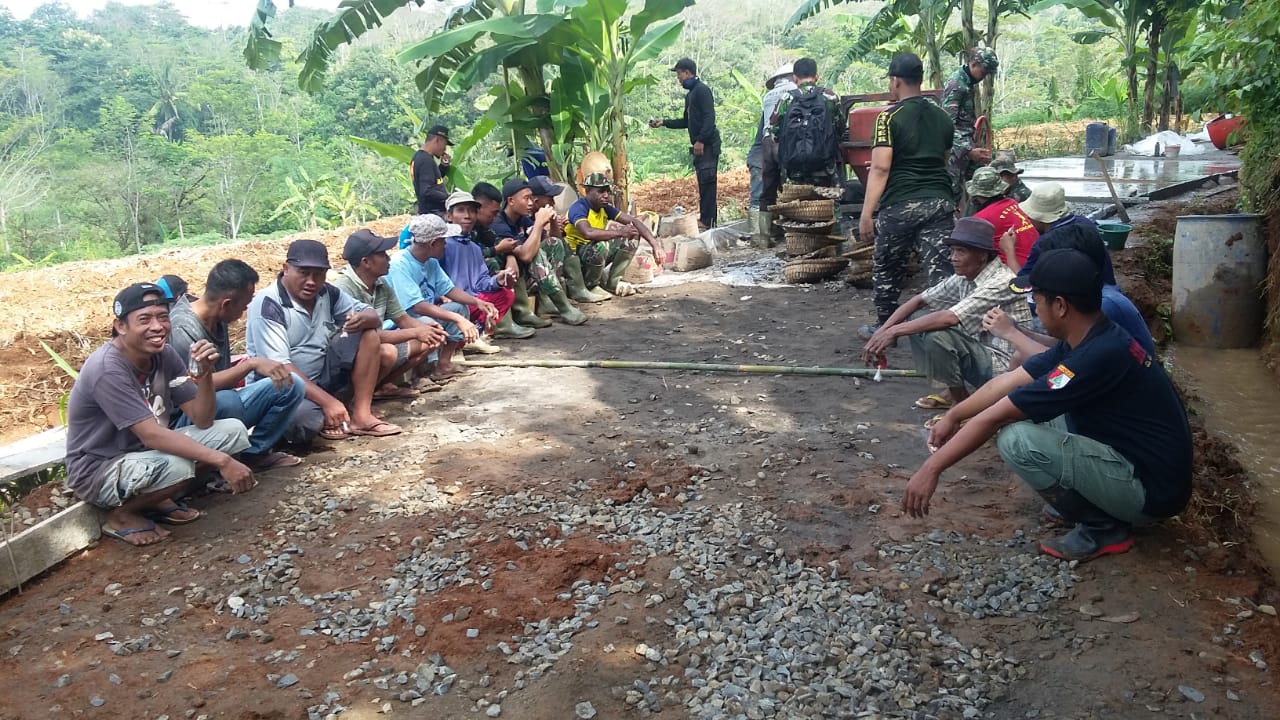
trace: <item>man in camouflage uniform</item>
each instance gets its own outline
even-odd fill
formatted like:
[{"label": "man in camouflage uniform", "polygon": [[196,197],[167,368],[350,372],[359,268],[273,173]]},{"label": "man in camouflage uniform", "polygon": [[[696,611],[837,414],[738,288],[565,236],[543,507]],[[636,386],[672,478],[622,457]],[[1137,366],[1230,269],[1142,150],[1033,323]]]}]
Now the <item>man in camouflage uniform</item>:
[{"label": "man in camouflage uniform", "polygon": [[859,239],[876,241],[873,259],[873,288],[877,325],[860,327],[858,335],[867,340],[897,310],[912,250],[918,247],[928,275],[928,286],[934,286],[953,273],[946,245],[955,223],[955,204],[945,166],[953,138],[953,125],[947,114],[922,93],[923,65],[917,54],[905,53],[895,56],[889,66],[889,95],[896,102],[876,118],[871,163],[859,228]]},{"label": "man in camouflage uniform", "polygon": [[999,172],[1000,178],[1008,187],[1003,196],[1022,202],[1029,198],[1032,190],[1022,181],[1020,177],[1024,170],[1016,166],[1016,154],[1011,150],[1001,150],[996,152],[990,167]]},{"label": "man in camouflage uniform", "polygon": [[538,292],[554,305],[562,322],[572,325],[586,323],[587,317],[571,304],[559,279],[567,250],[564,240],[553,236],[555,212],[554,207],[546,206],[534,213],[534,193],[528,182],[518,177],[507,181],[502,188],[504,206],[490,228],[496,237],[495,253],[509,256],[504,261],[509,268],[510,258],[514,256],[527,292]]},{"label": "man in camouflage uniform", "polygon": [[974,138],[975,124],[977,119],[973,89],[975,85],[997,71],[998,59],[994,49],[982,47],[973,49],[967,53],[968,61],[954,72],[943,86],[940,98],[941,107],[950,115],[954,125],[954,138],[947,169],[951,179],[954,195],[958,201],[962,198],[965,182],[972,178],[973,169],[988,163],[992,156],[987,148],[975,147]]},{"label": "man in camouflage uniform", "polygon": [[834,140],[830,149],[830,162],[828,168],[815,172],[798,172],[785,167],[781,168],[786,183],[834,187],[841,181],[836,172],[839,155],[839,144],[846,134],[846,120],[840,111],[839,98],[831,89],[819,86],[816,60],[806,57],[796,61],[793,66],[793,75],[796,88],[782,98],[778,103],[769,121],[769,134],[781,149],[785,141],[787,112],[800,97],[819,92],[826,102],[830,122],[834,133]]},{"label": "man in camouflage uniform", "polygon": [[611,181],[604,173],[592,173],[583,180],[584,195],[568,209],[565,239],[570,249],[581,261],[584,285],[590,292],[599,288],[612,295],[629,295],[636,291],[621,278],[634,259],[641,237],[651,246],[658,269],[664,252],[659,242],[645,223],[611,204]]}]

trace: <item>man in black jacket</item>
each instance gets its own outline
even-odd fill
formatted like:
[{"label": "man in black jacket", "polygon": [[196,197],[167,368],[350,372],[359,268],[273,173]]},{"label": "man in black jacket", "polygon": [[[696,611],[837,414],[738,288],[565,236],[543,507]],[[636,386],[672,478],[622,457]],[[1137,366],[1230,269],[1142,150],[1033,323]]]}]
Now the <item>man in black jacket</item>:
[{"label": "man in black jacket", "polygon": [[453,145],[449,138],[449,129],[442,125],[436,125],[431,127],[421,148],[414,155],[411,162],[411,176],[416,199],[418,214],[434,214],[443,218],[445,211],[445,202],[449,193],[445,185],[444,176],[449,168],[450,158],[446,150],[447,146]]},{"label": "man in black jacket", "polygon": [[691,144],[691,150],[698,187],[700,208],[699,219],[699,228],[705,230],[715,226],[717,213],[716,199],[718,163],[721,148],[720,135],[715,123],[714,99],[710,88],[698,79],[696,63],[692,59],[684,58],[678,61],[672,69],[681,84],[687,91],[683,116],[677,119],[651,120],[649,126],[679,129],[687,128]]}]

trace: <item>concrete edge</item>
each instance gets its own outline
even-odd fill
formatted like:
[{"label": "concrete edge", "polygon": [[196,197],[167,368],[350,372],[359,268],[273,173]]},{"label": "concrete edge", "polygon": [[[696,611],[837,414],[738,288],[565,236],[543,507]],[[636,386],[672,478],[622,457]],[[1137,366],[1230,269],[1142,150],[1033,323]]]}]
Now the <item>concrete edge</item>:
[{"label": "concrete edge", "polygon": [[0,595],[10,592],[23,583],[53,567],[72,555],[86,548],[101,537],[101,522],[97,508],[81,501],[26,529],[5,541],[0,541]]}]

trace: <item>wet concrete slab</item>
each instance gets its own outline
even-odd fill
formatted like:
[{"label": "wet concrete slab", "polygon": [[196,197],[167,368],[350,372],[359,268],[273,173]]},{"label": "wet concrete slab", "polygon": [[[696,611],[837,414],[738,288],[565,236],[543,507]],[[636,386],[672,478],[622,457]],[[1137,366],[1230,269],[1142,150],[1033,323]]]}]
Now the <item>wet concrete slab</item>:
[{"label": "wet concrete slab", "polygon": [[[1145,197],[1162,195],[1164,190],[1209,179],[1217,176],[1238,172],[1240,165],[1238,157],[1227,153],[1213,152],[1201,156],[1170,158],[1120,155],[1103,158],[1117,193],[1122,198],[1139,199]],[[1110,195],[1098,159],[1077,156],[1049,158],[1019,163],[1019,167],[1023,169],[1022,180],[1032,187],[1041,182],[1056,181],[1062,184],[1069,200],[1076,202],[1093,200],[1110,201]]]}]

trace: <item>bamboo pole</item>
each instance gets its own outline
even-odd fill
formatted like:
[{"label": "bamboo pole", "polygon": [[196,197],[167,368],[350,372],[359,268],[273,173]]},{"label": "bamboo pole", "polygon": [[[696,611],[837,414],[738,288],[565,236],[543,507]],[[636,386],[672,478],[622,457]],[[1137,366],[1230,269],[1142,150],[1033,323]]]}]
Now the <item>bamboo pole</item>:
[{"label": "bamboo pole", "polygon": [[[638,370],[676,370],[710,372],[820,376],[835,376],[869,378],[875,376],[877,371],[873,368],[807,367],[765,365],[747,365],[646,361],[602,360],[471,359],[454,362],[463,366],[491,368],[504,367],[581,368],[596,368]],[[880,377],[924,377],[917,370],[881,369]]]}]

